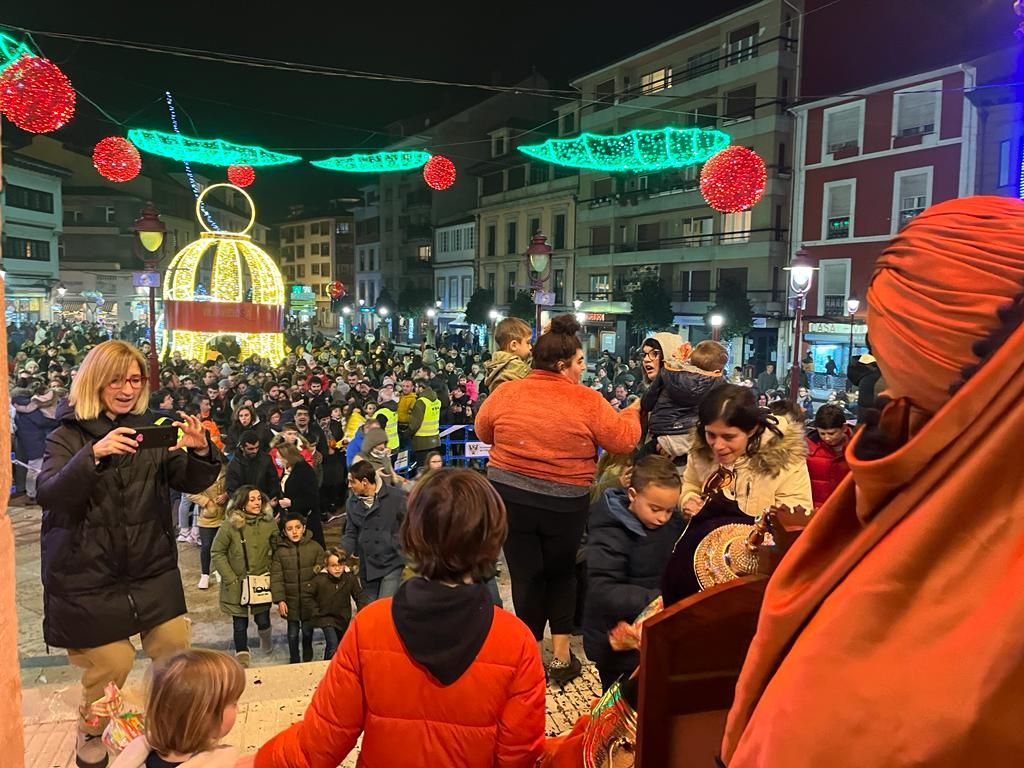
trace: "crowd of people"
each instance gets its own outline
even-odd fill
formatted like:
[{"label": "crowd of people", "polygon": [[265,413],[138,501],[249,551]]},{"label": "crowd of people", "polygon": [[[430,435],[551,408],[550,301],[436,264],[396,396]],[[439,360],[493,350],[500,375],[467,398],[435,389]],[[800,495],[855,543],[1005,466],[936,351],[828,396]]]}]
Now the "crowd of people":
[{"label": "crowd of people", "polygon": [[[484,728],[478,754],[491,754],[497,737],[516,766],[542,747],[544,684],[568,685],[583,672],[569,640],[577,632],[606,689],[629,676],[640,663],[633,621],[660,595],[671,602],[696,591],[691,572],[673,575],[672,554],[686,518],[698,512],[703,484],[718,466],[729,465],[745,480],[730,498],[732,514],[749,521],[776,504],[813,511],[846,476],[847,411],[835,404],[819,406],[808,433],[809,409],[757,390],[771,381],[730,383],[725,347],[709,340],[692,348],[674,333],[656,333],[626,362],[605,353],[590,374],[572,316],[557,317],[535,343],[531,326],[513,317],[497,324],[495,353],[477,351],[458,335],[414,350],[374,341],[292,337],[296,348],[278,365],[254,356],[241,362],[213,350],[206,362],[171,356],[159,366],[159,389],[148,391],[148,342],[113,340],[102,326],[22,325],[8,336],[17,456],[26,471],[25,493],[43,507],[44,635],[83,670],[77,763],[87,768],[106,765],[102,726],[90,709],[108,683],[123,684],[135,655],[129,637],[141,633],[143,650],[152,659],[200,663],[180,652],[187,644],[185,596],[177,566],[177,545],[200,547],[200,591],[217,582],[236,662],[243,667],[272,650],[272,608],[286,625],[290,661],[312,661],[314,635],[322,634],[327,661],[341,653],[346,669],[362,668],[362,681],[331,670],[320,691],[347,696],[373,672],[372,655],[399,642],[409,656],[408,684],[421,687],[423,669],[456,700],[492,675],[518,681],[515,701],[489,702],[463,725]],[[261,766],[293,765],[296,753],[322,749],[325,764],[341,759],[364,729],[363,754],[393,758],[392,745],[376,741],[366,711],[352,711],[352,727],[343,734],[317,716],[326,701],[318,691],[305,721],[264,748]],[[485,468],[451,447],[445,456],[440,432],[467,426],[492,449]],[[177,451],[149,451],[137,439],[148,427],[178,429]],[[505,618],[495,578],[502,554],[511,579],[515,624]],[[390,690],[374,690],[380,725],[405,715]],[[341,519],[341,546],[328,546],[323,525]],[[438,472],[448,458],[472,468]],[[541,666],[543,640],[551,637],[549,662]],[[445,749],[461,750],[455,728]],[[75,579],[74,573],[92,568],[93,579]],[[495,662],[503,672],[473,671]],[[488,620],[473,629],[483,604]],[[374,607],[390,597],[391,614]],[[512,731],[494,736],[493,721]]]}]

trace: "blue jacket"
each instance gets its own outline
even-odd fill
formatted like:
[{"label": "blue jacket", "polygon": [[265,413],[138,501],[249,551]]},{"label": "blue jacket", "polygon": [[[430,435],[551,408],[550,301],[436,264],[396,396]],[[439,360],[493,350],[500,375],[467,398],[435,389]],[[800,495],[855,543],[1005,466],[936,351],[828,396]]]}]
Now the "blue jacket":
[{"label": "blue jacket", "polygon": [[627,492],[620,488],[607,489],[591,508],[586,553],[588,584],[583,620],[584,648],[588,658],[595,662],[599,668],[627,673],[639,665],[639,652],[615,652],[611,648],[606,634],[620,621],[631,623],[661,593],[660,586],[661,577],[676,541],[683,532],[684,524],[682,517],[677,514],[665,525],[653,530],[645,528],[630,510]]},{"label": "blue jacket", "polygon": [[42,410],[38,409],[27,413],[17,412],[15,419],[21,456],[26,462],[44,457],[46,438],[60,424],[57,419],[46,416]]},{"label": "blue jacket", "polygon": [[368,508],[358,496],[350,493],[347,503],[347,521],[341,545],[346,552],[359,555],[360,560],[360,570],[365,580],[370,581],[379,579],[404,565],[399,542],[399,530],[406,511],[406,494],[401,489],[383,484],[377,492],[372,505]]},{"label": "blue jacket", "polygon": [[346,462],[349,467],[353,464],[362,447],[364,434],[362,428],[356,430],[355,434],[346,447]]}]

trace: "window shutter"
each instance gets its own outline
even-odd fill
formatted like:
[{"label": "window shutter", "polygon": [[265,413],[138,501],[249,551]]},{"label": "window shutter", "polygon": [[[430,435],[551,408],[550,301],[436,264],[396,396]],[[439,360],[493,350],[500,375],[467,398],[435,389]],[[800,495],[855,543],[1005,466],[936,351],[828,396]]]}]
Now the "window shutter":
[{"label": "window shutter", "polygon": [[828,117],[827,140],[827,149],[829,153],[858,146],[859,136],[860,110],[858,106],[831,113]]},{"label": "window shutter", "polygon": [[901,136],[935,132],[935,110],[937,94],[933,92],[911,92],[899,95],[899,111],[897,127],[897,133]]},{"label": "window shutter", "polygon": [[828,217],[831,218],[849,217],[851,213],[852,191],[852,186],[848,185],[831,187],[829,191],[829,204]]}]

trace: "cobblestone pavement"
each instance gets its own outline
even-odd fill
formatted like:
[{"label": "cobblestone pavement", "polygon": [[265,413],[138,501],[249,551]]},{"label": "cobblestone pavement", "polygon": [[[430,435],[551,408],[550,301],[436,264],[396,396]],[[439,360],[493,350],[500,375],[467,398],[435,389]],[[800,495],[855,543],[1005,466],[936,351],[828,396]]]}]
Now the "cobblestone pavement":
[{"label": "cobblestone pavement", "polygon": [[[15,535],[19,646],[24,694],[27,768],[73,768],[74,725],[79,694],[77,670],[69,666],[64,650],[47,648],[42,637],[42,592],[39,576],[40,507],[12,505],[9,511]],[[289,666],[285,623],[272,608],[274,651],[270,656],[254,655],[254,667],[247,672],[248,685],[240,705],[238,721],[227,740],[245,751],[251,751],[301,716],[326,666],[322,661]],[[179,544],[180,567],[192,626],[193,645],[231,651],[231,622],[219,609],[217,584],[212,582],[209,590],[201,591],[196,586],[199,576],[199,547],[188,544]],[[563,689],[549,686],[547,698],[547,731],[550,736],[566,731],[601,691],[595,668],[585,661],[583,676]],[[126,688],[127,698],[139,698],[146,661],[140,654]],[[507,573],[499,577],[499,588],[507,609],[512,605]],[[336,522],[324,528],[328,544],[339,542],[341,529]],[[314,659],[323,657],[323,642],[319,634],[314,644]],[[573,638],[574,653],[585,659],[579,638]],[[356,751],[342,765],[355,766]],[[255,629],[251,629],[251,642],[255,644]]]}]

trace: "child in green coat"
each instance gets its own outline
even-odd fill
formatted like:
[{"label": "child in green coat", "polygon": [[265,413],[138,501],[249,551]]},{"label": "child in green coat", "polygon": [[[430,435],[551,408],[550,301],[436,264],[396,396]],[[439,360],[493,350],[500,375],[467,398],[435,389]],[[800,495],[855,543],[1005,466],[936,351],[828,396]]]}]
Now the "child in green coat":
[{"label": "child in green coat", "polygon": [[[250,662],[247,633],[250,612],[256,624],[260,640],[260,650],[268,656],[272,650],[272,644],[269,612],[271,601],[269,586],[272,556],[279,534],[269,499],[255,486],[248,485],[238,488],[226,511],[227,518],[218,531],[211,548],[212,567],[222,576],[220,595],[221,610],[232,617],[234,641],[238,661],[246,668]],[[243,605],[243,593],[247,593],[247,600]]]},{"label": "child in green coat", "polygon": [[305,518],[297,513],[289,513],[284,520],[284,537],[279,539],[274,553],[271,572],[271,589],[274,601],[278,606],[280,615],[287,620],[290,663],[299,663],[299,637],[301,631],[302,643],[302,662],[312,661],[313,620],[317,607],[307,588],[315,575],[317,565],[325,550],[313,539],[311,531],[307,531]]}]

